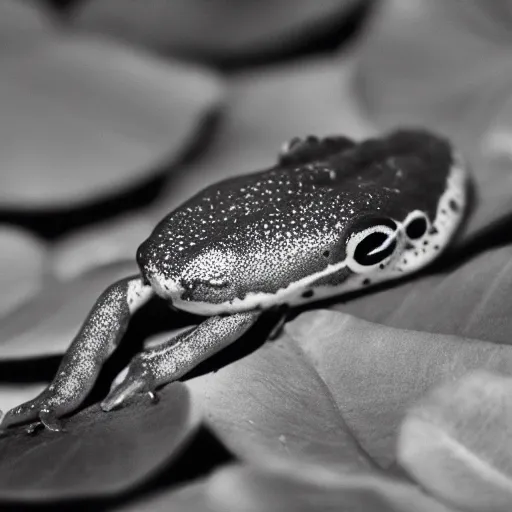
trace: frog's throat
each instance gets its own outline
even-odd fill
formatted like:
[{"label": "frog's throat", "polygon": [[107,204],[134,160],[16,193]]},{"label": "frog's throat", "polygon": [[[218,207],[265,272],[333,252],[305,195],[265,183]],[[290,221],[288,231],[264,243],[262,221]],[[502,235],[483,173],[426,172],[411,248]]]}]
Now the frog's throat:
[{"label": "frog's throat", "polygon": [[[280,304],[295,306],[324,299],[354,291],[386,281],[406,276],[426,266],[439,256],[448,245],[460,225],[466,209],[467,173],[460,155],[454,153],[444,192],[439,199],[435,218],[428,233],[408,250],[402,243],[398,258],[392,256],[393,261],[386,265],[384,269],[377,268],[371,272],[358,273],[354,268],[353,261],[349,258],[337,263],[329,265],[324,269],[278,290],[274,293],[256,292],[249,292],[246,296],[219,303],[196,302],[182,299],[185,290],[175,281],[167,279],[155,269],[152,274],[151,283],[157,294],[171,301],[176,308],[196,314],[205,315],[227,314],[258,309],[268,309]],[[313,286],[317,281],[343,271],[349,269],[350,277],[335,285]],[[401,221],[395,220],[402,240],[408,220],[417,214],[419,210],[413,210]],[[310,290],[309,294],[304,294],[304,290]]]}]

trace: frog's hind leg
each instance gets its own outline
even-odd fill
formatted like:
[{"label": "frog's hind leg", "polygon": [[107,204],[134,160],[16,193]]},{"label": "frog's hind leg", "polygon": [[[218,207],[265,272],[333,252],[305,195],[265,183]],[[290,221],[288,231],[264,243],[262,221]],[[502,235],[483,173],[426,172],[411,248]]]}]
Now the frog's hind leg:
[{"label": "frog's hind leg", "polygon": [[156,397],[154,392],[157,387],[176,380],[183,376],[200,363],[239,338],[254,324],[261,312],[244,312],[225,316],[218,316],[210,317],[193,329],[187,331],[158,346],[146,350],[135,356],[127,368],[115,379],[111,391],[101,405],[104,411],[109,411],[119,406],[133,395],[148,393],[153,402]]},{"label": "frog's hind leg", "polygon": [[[21,423],[32,421],[41,422],[47,429],[55,431],[63,430],[58,417],[73,411],[83,402],[93,386],[103,363],[112,353],[126,329],[131,315],[151,297],[153,292],[150,286],[144,284],[141,277],[136,276],[120,280],[107,288],[97,301],[83,325],[64,356],[56,375],[50,385],[36,398],[10,410],[1,418],[0,429]],[[33,431],[36,425],[30,425],[27,430]]]},{"label": "frog's hind leg", "polygon": [[319,138],[315,136],[308,136],[305,138],[300,138],[296,137],[285,143],[280,150],[278,163],[282,165],[298,165],[320,160],[324,160],[334,155],[355,147],[355,142],[348,138],[343,136],[328,136],[323,138]]}]

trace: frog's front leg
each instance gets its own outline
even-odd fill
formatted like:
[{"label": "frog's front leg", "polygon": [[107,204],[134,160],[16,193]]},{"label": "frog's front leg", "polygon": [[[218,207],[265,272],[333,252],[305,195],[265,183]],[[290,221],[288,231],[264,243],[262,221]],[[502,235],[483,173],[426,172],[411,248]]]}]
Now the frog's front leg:
[{"label": "frog's front leg", "polygon": [[[150,286],[144,284],[141,277],[136,276],[123,279],[108,287],[99,298],[64,356],[57,373],[50,385],[36,398],[12,409],[5,414],[0,424],[0,428],[35,420],[40,422],[47,428],[54,431],[63,430],[57,418],[76,409],[84,400],[93,386],[103,363],[112,353],[126,329],[131,315],[154,294]],[[31,425],[29,431],[35,428]]]},{"label": "frog's front leg", "polygon": [[193,329],[187,331],[156,347],[143,351],[133,359],[126,370],[122,372],[114,382],[111,391],[102,404],[103,410],[109,411],[119,406],[130,397],[137,394],[148,393],[151,398],[155,400],[154,390],[159,386],[171,382],[180,378],[201,362],[239,338],[254,324],[261,312],[252,311],[223,316],[210,317]]}]

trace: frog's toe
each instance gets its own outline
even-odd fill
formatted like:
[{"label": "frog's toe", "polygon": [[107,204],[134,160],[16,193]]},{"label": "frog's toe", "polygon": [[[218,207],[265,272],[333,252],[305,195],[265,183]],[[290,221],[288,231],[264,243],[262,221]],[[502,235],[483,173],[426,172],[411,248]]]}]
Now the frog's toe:
[{"label": "frog's toe", "polygon": [[108,395],[101,404],[102,409],[107,412],[119,407],[130,398],[137,395],[148,393],[153,401],[157,398],[153,390],[152,379],[150,379],[146,372],[140,368],[138,364],[132,362],[129,367],[119,374],[119,375],[114,381],[111,389]]},{"label": "frog's toe", "polygon": [[8,410],[6,413],[1,415],[0,424],[0,430],[3,430],[11,426],[29,422],[38,419],[39,410],[36,406],[35,399]]},{"label": "frog's toe", "polygon": [[39,414],[39,418],[44,427],[49,430],[55,432],[64,432],[65,430],[61,422],[57,417],[56,413],[50,410],[41,410]]},{"label": "frog's toe", "polygon": [[33,422],[26,427],[27,433],[32,433],[41,425],[50,430],[56,432],[65,431],[61,423],[58,419],[58,412],[51,407],[46,395],[44,393],[34,399],[11,409],[1,416],[0,421],[0,430],[4,430],[12,426]]}]

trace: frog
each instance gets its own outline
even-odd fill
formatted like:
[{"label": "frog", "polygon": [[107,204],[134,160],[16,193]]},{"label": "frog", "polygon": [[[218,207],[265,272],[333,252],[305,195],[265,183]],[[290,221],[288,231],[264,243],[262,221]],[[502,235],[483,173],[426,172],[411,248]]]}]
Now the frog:
[{"label": "frog", "polygon": [[166,216],[138,248],[136,258],[140,272],[113,283],[101,294],[63,357],[53,381],[37,397],[2,414],[1,429],[25,424],[28,433],[40,427],[56,432],[63,431],[63,417],[76,411],[88,396],[103,365],[121,341],[133,314],[152,299],[166,301],[172,308],[204,317],[201,322],[159,345],[141,350],[115,379],[100,407],[107,413],[144,394],[157,403],[159,388],[186,376],[197,365],[240,338],[258,321],[264,311],[277,308],[292,308],[343,295],[415,273],[437,259],[456,236],[467,209],[468,170],[460,154],[446,137],[421,128],[403,128],[359,141],[342,135],[295,137],[283,145],[274,164],[261,171],[230,177],[203,189]]}]

